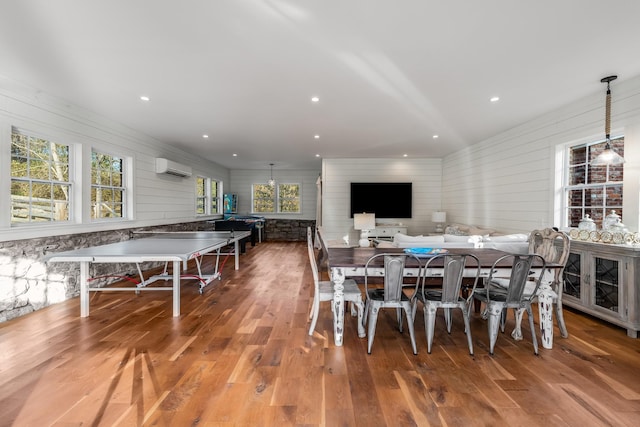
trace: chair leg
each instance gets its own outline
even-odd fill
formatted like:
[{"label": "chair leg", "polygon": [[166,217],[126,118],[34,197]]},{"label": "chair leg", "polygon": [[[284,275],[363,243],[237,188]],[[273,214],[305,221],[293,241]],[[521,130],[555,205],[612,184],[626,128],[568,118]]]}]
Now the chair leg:
[{"label": "chair leg", "polygon": [[531,305],[527,305],[526,309],[529,320],[530,330],[531,328],[532,339],[534,350],[534,354],[538,356],[538,345],[536,336],[535,332],[535,328],[532,309]]},{"label": "chair leg", "polygon": [[315,329],[317,322],[319,314],[319,300],[318,298],[314,298],[312,305],[310,319],[311,317],[311,322],[308,334],[312,336]]},{"label": "chair leg", "polygon": [[500,327],[501,319],[504,310],[502,305],[488,304],[487,308],[488,314],[488,326],[489,338],[490,342],[489,351],[490,355],[494,355],[494,349],[496,341],[497,341],[498,331]]},{"label": "chair leg", "polygon": [[561,301],[557,301],[555,305],[556,317],[558,322],[558,326],[560,330],[561,336],[564,338],[568,338],[569,334],[568,333],[563,315],[563,310],[562,303]]},{"label": "chair leg", "polygon": [[406,314],[408,326],[411,342],[414,355],[417,355],[417,348],[415,336],[414,325],[414,321],[412,315],[412,311],[410,303],[406,303],[404,306],[404,310]]},{"label": "chair leg", "polygon": [[398,328],[401,333],[403,332],[403,316],[402,309],[400,308],[396,308],[396,315],[398,324]]},{"label": "chair leg", "polygon": [[512,338],[517,341],[523,339],[522,334],[521,328],[522,318],[524,313],[524,309],[520,308],[518,309],[514,309],[515,321],[515,325],[514,329],[511,334]]},{"label": "chair leg", "polygon": [[317,298],[314,297],[312,300],[311,307],[309,315],[309,319],[312,319],[314,314],[314,311],[316,303]]},{"label": "chair leg", "polygon": [[427,343],[427,350],[428,354],[431,354],[435,325],[437,308],[424,304],[424,320],[425,328]]},{"label": "chair leg", "polygon": [[412,307],[412,315],[415,320],[416,317],[418,301],[418,298],[416,298],[413,300]]},{"label": "chair leg", "polygon": [[451,332],[452,318],[452,309],[448,308],[444,308],[444,316],[448,333],[450,334]]},{"label": "chair leg", "polygon": [[356,306],[357,310],[358,321],[357,325],[358,331],[358,336],[363,339],[366,335],[366,334],[364,326],[364,304],[362,300],[353,303],[352,304]]},{"label": "chair leg", "polygon": [[368,312],[369,319],[368,320],[368,354],[371,354],[372,347],[375,335],[376,326],[378,317],[379,308],[375,306],[370,306]]},{"label": "chair leg", "polygon": [[370,300],[367,298],[366,297],[365,301],[363,318],[362,323],[365,327],[367,325],[368,317],[370,306]]},{"label": "chair leg", "polygon": [[467,311],[466,307],[461,307],[465,328],[465,332],[467,336],[467,338],[469,350],[470,355],[473,356],[474,355],[473,350],[473,345],[471,332],[470,325],[468,310]]}]

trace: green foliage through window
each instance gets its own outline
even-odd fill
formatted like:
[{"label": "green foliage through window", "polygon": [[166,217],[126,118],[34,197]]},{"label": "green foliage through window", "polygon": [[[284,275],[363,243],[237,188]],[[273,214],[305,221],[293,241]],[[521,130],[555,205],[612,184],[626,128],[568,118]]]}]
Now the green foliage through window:
[{"label": "green foliage through window", "polygon": [[300,202],[300,184],[279,184],[272,186],[265,184],[253,184],[252,189],[252,196],[253,207],[252,212],[257,213],[301,213]]},{"label": "green foliage through window", "polygon": [[11,221],[13,225],[23,223],[67,221],[70,219],[70,196],[71,192],[70,171],[70,147],[30,135],[14,128],[11,137]]},{"label": "green foliage through window", "polygon": [[196,179],[196,215],[206,215],[219,213],[218,210],[218,190],[219,182],[213,179],[199,176]]},{"label": "green foliage through window", "polygon": [[92,150],[91,173],[91,219],[120,218],[124,217],[125,192],[124,181],[124,163],[122,158]]}]

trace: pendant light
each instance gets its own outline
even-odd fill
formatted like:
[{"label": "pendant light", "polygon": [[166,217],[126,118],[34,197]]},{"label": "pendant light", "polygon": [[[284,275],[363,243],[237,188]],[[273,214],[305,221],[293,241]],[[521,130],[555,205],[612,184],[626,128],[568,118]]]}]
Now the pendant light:
[{"label": "pendant light", "polygon": [[625,162],[624,158],[614,151],[611,146],[610,139],[610,124],[611,102],[610,82],[618,78],[615,74],[601,79],[601,83],[607,83],[606,102],[605,125],[605,131],[606,141],[604,150],[591,162],[592,166],[621,165]]},{"label": "pendant light", "polygon": [[268,185],[272,187],[274,187],[276,183],[273,177],[273,163],[270,163],[271,172],[270,177],[270,178],[268,181]]}]

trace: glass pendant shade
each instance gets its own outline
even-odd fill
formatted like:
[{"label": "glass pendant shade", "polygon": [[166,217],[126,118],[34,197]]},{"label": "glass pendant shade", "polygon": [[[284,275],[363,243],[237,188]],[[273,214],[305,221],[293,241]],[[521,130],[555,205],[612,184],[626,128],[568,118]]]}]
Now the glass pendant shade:
[{"label": "glass pendant shade", "polygon": [[609,141],[607,141],[604,149],[591,163],[592,167],[593,166],[620,165],[625,163],[624,158],[617,153],[612,149]]},{"label": "glass pendant shade", "polygon": [[273,177],[273,163],[270,163],[271,172],[270,174],[270,178],[268,181],[268,185],[272,187],[274,187],[276,183]]}]

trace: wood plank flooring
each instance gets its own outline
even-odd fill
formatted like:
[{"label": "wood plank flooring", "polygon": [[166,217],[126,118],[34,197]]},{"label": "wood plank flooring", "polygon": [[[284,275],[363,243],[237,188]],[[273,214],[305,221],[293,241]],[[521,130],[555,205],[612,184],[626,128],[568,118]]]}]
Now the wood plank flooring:
[{"label": "wood plank flooring", "polygon": [[[416,322],[419,355],[413,356],[407,332],[400,334],[395,327],[394,312],[381,313],[372,354],[366,354],[366,339],[357,338],[355,319],[347,315],[344,347],[334,347],[330,306],[324,302],[315,335],[308,336],[308,313],[313,287],[305,243],[266,242],[249,249],[241,260],[241,271],[233,271],[233,261],[227,262],[222,277],[199,295],[195,281],[182,284],[182,316],[173,319],[170,292],[116,293],[92,293],[91,317],[80,318],[77,298],[0,325],[0,426],[447,426],[637,426],[640,422],[640,340],[628,338],[624,330],[565,309],[570,338],[560,339],[557,327],[554,348],[534,356],[527,321],[523,322],[524,341],[514,342],[507,333],[499,335],[494,356],[488,356],[486,323],[477,314],[471,319],[475,356],[469,356],[460,313],[455,313],[452,334],[447,334],[439,313],[432,354],[427,354],[421,309]],[[507,328],[514,326],[510,315]]]}]

